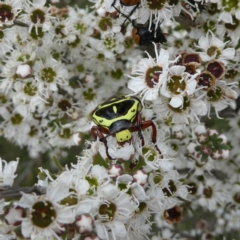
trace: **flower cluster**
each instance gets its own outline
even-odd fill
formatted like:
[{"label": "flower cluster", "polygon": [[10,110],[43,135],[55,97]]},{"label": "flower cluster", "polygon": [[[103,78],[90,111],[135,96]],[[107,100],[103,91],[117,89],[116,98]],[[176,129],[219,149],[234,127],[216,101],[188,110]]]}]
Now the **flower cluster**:
[{"label": "flower cluster", "polygon": [[185,199],[188,193],[187,186],[181,183],[179,174],[173,168],[173,162],[169,159],[165,159],[153,148],[145,146],[132,161],[119,161],[114,163],[106,160],[101,156],[97,150],[100,146],[100,142],[96,142],[93,149],[86,150],[83,156],[78,158],[78,163],[72,165],[71,169],[66,169],[54,179],[47,170],[41,169],[44,176],[38,181],[39,186],[45,187],[47,190],[46,194],[40,196],[24,193],[19,201],[5,211],[4,216],[6,222],[11,228],[11,232],[7,235],[20,237],[13,226],[19,226],[21,223],[21,233],[24,238],[55,238],[60,239],[65,234],[70,234],[69,228],[76,229],[72,233],[75,240],[80,237],[98,239],[122,239],[126,237],[142,239],[146,237],[150,233],[151,223],[148,219],[154,213],[163,213],[168,222],[174,223],[181,220],[181,209],[177,206],[180,202],[179,197]]},{"label": "flower cluster", "polygon": [[[17,166],[22,159],[8,163],[0,158],[0,216],[1,220],[0,239],[104,239],[108,240],[139,239],[209,239],[239,236],[240,202],[240,160],[239,156],[240,116],[237,87],[240,77],[239,63],[240,59],[240,7],[237,0],[174,0],[91,0],[93,6],[84,8],[67,6],[62,7],[52,0],[52,5],[48,5],[46,0],[0,0],[0,57],[1,61],[0,82],[0,132],[2,137],[21,147],[26,147],[31,157],[36,158],[47,151],[58,153],[58,160],[67,151],[62,148],[80,146],[77,160],[64,167],[55,159],[59,172],[53,173],[41,167],[37,184],[32,188],[12,187]],[[184,226],[186,221],[191,222],[191,228]],[[223,121],[224,115],[231,119]]]}]

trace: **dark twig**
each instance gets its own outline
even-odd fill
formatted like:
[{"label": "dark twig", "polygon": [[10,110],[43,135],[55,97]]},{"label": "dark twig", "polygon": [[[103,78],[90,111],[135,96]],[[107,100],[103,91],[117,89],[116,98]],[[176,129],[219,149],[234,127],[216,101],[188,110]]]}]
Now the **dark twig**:
[{"label": "dark twig", "polygon": [[46,188],[40,186],[24,187],[11,187],[5,186],[0,188],[0,199],[3,198],[15,198],[20,197],[22,196],[22,192],[27,193],[35,193],[37,195],[42,195],[46,193]]},{"label": "dark twig", "polygon": [[13,24],[24,27],[29,27],[29,25],[24,23],[20,21],[15,19],[13,22],[15,23]]}]

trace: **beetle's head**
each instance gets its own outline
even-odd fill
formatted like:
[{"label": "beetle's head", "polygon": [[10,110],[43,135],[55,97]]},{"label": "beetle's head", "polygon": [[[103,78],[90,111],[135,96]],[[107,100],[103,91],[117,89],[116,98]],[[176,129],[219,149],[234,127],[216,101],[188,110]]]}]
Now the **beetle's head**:
[{"label": "beetle's head", "polygon": [[131,140],[132,136],[130,131],[127,129],[120,131],[116,133],[116,138],[118,143],[120,143],[120,144]]}]

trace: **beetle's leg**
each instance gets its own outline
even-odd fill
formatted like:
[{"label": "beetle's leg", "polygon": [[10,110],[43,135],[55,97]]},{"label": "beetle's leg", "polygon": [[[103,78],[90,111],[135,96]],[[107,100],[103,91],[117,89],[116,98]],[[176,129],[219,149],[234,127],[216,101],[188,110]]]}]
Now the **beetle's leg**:
[{"label": "beetle's leg", "polygon": [[130,127],[129,130],[132,132],[136,132],[137,130],[138,134],[138,135],[141,140],[142,146],[146,145],[145,144],[145,142],[141,131],[142,125],[142,118],[140,112],[138,112],[137,115],[137,124]]},{"label": "beetle's leg", "polygon": [[91,133],[95,140],[96,142],[97,138],[98,137],[100,141],[104,143],[106,150],[107,157],[111,160],[113,160],[113,158],[109,155],[108,151],[108,147],[106,137],[104,137],[102,133],[97,126],[93,126],[91,130]]},{"label": "beetle's leg", "polygon": [[141,130],[142,121],[142,117],[140,112],[138,112],[137,117],[137,121],[138,131],[137,129],[138,133],[138,134],[142,142],[142,146],[144,146],[145,143],[144,140]]},{"label": "beetle's leg", "polygon": [[[144,146],[144,139],[141,132],[141,129],[146,129],[144,128],[152,127],[152,141],[155,145],[156,150],[161,154],[161,152],[157,145],[156,146],[157,131],[156,126],[152,120],[147,120],[149,121],[140,122],[139,124],[132,126],[129,128],[132,132],[137,131],[138,131],[139,136],[141,139],[143,144],[141,145]],[[140,118],[138,115],[137,121],[138,123],[141,119],[141,115]]]},{"label": "beetle's leg", "polygon": [[95,142],[97,139],[97,137],[102,138],[99,136],[99,132],[100,132],[97,126],[93,126],[91,129],[91,133],[94,138]]},{"label": "beetle's leg", "polygon": [[144,129],[150,127],[152,127],[152,142],[155,143],[156,143],[157,131],[156,126],[153,122],[152,120],[147,120],[149,121],[145,121],[141,123],[141,128]]},{"label": "beetle's leg", "polygon": [[152,120],[150,120],[142,122],[141,126],[143,130],[144,129],[147,128],[151,126],[152,128],[152,141],[155,145],[155,147],[160,154],[162,154],[156,143],[157,135],[157,130],[156,126]]},{"label": "beetle's leg", "polygon": [[108,147],[107,144],[103,143],[105,144],[107,157],[111,160],[115,160],[109,155],[108,151]]}]

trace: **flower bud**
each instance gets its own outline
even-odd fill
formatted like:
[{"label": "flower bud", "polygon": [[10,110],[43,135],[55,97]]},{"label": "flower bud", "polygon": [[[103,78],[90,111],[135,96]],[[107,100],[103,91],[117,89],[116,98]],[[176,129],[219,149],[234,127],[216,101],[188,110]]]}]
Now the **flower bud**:
[{"label": "flower bud", "polygon": [[214,134],[218,135],[218,134],[217,130],[213,129],[208,129],[208,132],[209,136],[213,136]]},{"label": "flower bud", "polygon": [[198,136],[197,134],[197,139],[199,143],[203,144],[207,142],[208,141],[208,137],[207,134],[199,134]]},{"label": "flower bud", "polygon": [[224,150],[223,148],[222,152],[221,157],[222,155],[222,159],[225,159],[229,157],[229,152],[230,154],[229,150]]},{"label": "flower bud", "polygon": [[91,233],[93,229],[94,221],[90,215],[86,214],[84,214],[76,216],[75,227],[77,232],[81,234],[87,234]]},{"label": "flower bud", "polygon": [[192,154],[196,151],[195,148],[197,145],[197,144],[191,142],[191,143],[188,144],[187,149],[190,154]]},{"label": "flower bud", "polygon": [[225,144],[227,143],[227,137],[223,134],[221,134],[217,137],[222,139],[222,143]]},{"label": "flower bud", "polygon": [[206,127],[203,125],[199,125],[194,129],[194,133],[197,135],[199,134],[206,133],[207,132]]},{"label": "flower bud", "polygon": [[133,181],[138,183],[139,184],[143,186],[144,185],[147,183],[148,176],[143,170],[139,170],[135,172],[133,176]]},{"label": "flower bud", "polygon": [[106,15],[106,11],[103,7],[99,7],[97,10],[97,14],[102,17],[105,17]]},{"label": "flower bud", "polygon": [[182,130],[178,130],[180,131],[173,131],[173,134],[176,139],[182,140],[184,136],[184,134]]},{"label": "flower bud", "polygon": [[22,78],[26,78],[30,76],[32,72],[32,68],[27,64],[21,64],[23,65],[19,65],[17,68],[16,73],[18,76],[18,77]]},{"label": "flower bud", "polygon": [[222,158],[221,155],[221,150],[215,150],[211,153],[211,157],[215,160],[218,160]]},{"label": "flower bud", "polygon": [[109,175],[111,175],[111,177],[116,178],[121,175],[123,174],[123,167],[121,165],[117,164],[112,164],[108,170]]}]

